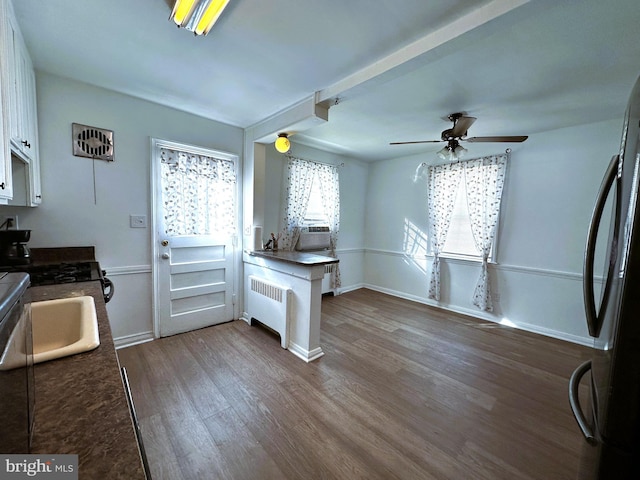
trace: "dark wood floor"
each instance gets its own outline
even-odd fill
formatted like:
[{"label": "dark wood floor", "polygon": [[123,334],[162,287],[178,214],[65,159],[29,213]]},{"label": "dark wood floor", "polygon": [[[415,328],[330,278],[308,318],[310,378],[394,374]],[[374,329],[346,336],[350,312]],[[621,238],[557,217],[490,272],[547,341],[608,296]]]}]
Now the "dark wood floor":
[{"label": "dark wood floor", "polygon": [[272,332],[237,321],[119,350],[120,361],[127,369],[154,479],[261,479],[360,479],[535,480],[575,479],[582,439],[568,406],[567,381],[573,369],[589,356],[587,348],[483,322],[364,289],[323,299],[321,344],[326,356],[308,365],[282,348]]}]

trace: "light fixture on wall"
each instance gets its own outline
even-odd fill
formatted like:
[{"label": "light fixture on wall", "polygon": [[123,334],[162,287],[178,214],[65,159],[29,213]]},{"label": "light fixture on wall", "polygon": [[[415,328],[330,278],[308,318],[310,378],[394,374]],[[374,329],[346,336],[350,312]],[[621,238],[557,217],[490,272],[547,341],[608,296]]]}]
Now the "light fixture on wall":
[{"label": "light fixture on wall", "polygon": [[274,145],[276,150],[281,153],[286,153],[290,150],[291,146],[290,142],[286,133],[280,133],[279,132],[278,137],[275,141]]},{"label": "light fixture on wall", "polygon": [[229,0],[176,0],[172,11],[170,17],[178,27],[183,27],[197,35],[207,35],[229,2]]},{"label": "light fixture on wall", "polygon": [[444,160],[452,161],[456,161],[464,157],[468,150],[461,145],[457,140],[450,140],[447,145],[437,152],[438,157]]}]

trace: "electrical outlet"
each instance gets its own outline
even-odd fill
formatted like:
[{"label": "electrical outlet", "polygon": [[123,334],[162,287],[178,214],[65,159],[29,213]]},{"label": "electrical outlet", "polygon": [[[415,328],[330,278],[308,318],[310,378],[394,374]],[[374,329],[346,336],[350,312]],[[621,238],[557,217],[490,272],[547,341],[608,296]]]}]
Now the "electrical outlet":
[{"label": "electrical outlet", "polygon": [[17,229],[19,228],[18,223],[18,216],[16,215],[7,215],[1,218],[0,226],[1,225],[0,229]]},{"label": "electrical outlet", "polygon": [[147,226],[147,219],[146,215],[130,215],[130,228],[146,228]]}]

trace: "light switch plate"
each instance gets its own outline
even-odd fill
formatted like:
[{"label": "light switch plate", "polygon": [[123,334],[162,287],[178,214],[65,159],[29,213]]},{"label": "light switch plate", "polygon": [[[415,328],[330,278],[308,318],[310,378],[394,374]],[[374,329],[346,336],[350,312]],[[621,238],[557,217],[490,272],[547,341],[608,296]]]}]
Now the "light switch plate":
[{"label": "light switch plate", "polygon": [[130,215],[130,227],[133,228],[146,228],[147,226],[147,219],[146,215]]}]

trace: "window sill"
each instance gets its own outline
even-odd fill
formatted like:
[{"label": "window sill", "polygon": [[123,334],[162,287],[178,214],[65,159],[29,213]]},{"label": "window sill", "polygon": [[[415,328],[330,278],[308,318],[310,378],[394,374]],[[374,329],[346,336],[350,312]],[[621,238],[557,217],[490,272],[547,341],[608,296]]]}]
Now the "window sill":
[{"label": "window sill", "polygon": [[[474,256],[444,252],[440,254],[440,258],[449,259],[465,262],[472,263],[477,263],[482,264],[482,256]],[[489,264],[498,264],[491,258],[489,258],[488,261]],[[433,258],[433,253],[430,253],[429,256]]]}]

